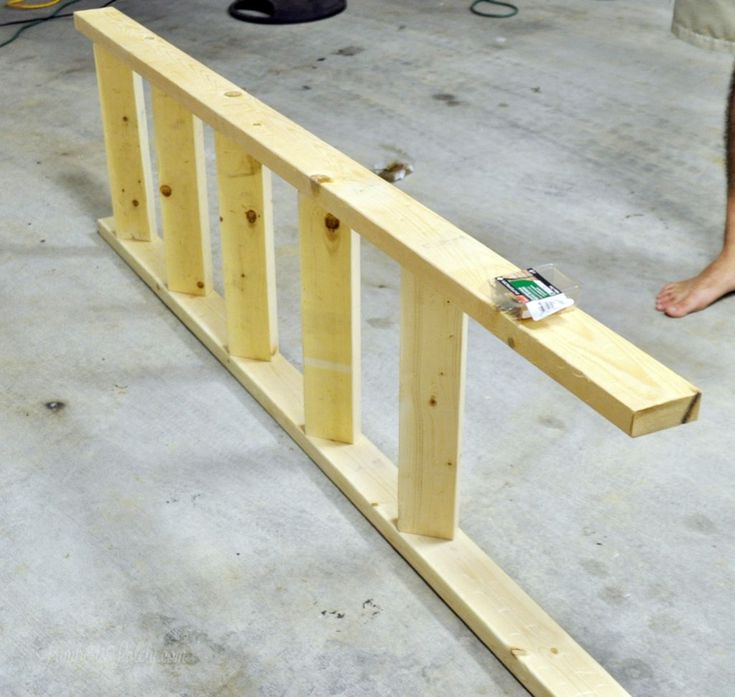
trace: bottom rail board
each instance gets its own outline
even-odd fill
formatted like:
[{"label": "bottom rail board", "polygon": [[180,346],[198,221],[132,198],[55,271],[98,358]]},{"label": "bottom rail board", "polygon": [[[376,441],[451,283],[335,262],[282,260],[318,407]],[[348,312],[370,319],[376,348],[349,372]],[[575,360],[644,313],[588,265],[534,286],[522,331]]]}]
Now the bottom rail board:
[{"label": "bottom rail board", "polygon": [[235,377],[339,488],[358,509],[535,697],[623,697],[629,694],[461,530],[451,541],[400,532],[396,526],[397,508],[396,499],[397,467],[363,435],[350,445],[307,436],[304,431],[302,375],[278,353],[269,362],[230,357],[227,346],[224,298],[213,292],[204,297],[169,291],[165,284],[164,249],[160,237],[148,242],[117,239],[113,219],[98,220],[100,234],[193,333]]}]

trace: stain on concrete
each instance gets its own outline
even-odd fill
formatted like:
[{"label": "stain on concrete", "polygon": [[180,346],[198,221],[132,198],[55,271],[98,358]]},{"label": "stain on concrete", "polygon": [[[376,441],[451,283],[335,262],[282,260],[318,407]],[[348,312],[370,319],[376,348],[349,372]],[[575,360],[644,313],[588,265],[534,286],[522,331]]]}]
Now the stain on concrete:
[{"label": "stain on concrete", "polygon": [[344,56],[349,57],[357,55],[365,50],[363,47],[357,46],[347,46],[340,49],[334,52],[334,55]]},{"label": "stain on concrete", "polygon": [[648,623],[648,627],[654,632],[667,635],[674,634],[680,632],[682,628],[680,622],[674,617],[667,613],[656,613],[649,618]]},{"label": "stain on concrete", "polygon": [[394,144],[388,143],[380,143],[380,148],[392,153],[398,157],[404,159],[408,160],[412,159],[409,153],[404,149]]},{"label": "stain on concrete", "polygon": [[244,695],[254,694],[254,684],[251,678],[249,677],[244,669],[239,669],[227,678],[226,681],[217,687],[216,692],[210,693],[215,697],[241,697]]},{"label": "stain on concrete", "polygon": [[380,318],[370,318],[366,321],[371,327],[380,329],[384,329],[389,328],[394,325],[394,320],[389,317],[384,317]]},{"label": "stain on concrete", "polygon": [[256,686],[252,677],[251,660],[241,643],[237,632],[228,632],[215,639],[205,629],[166,615],[155,613],[148,613],[141,616],[139,623],[144,634],[149,637],[150,647],[144,655],[153,660],[167,672],[162,678],[166,681],[172,694],[232,696],[256,694]]},{"label": "stain on concrete", "polygon": [[205,645],[215,653],[223,653],[225,650],[221,644],[211,641],[206,632],[197,630],[189,625],[182,625],[174,627],[164,634],[164,645],[187,645],[197,643]]},{"label": "stain on concrete", "polygon": [[58,73],[59,77],[72,75],[78,73],[93,73],[93,65],[90,61],[84,60],[86,61],[78,61],[68,66],[63,70]]},{"label": "stain on concrete", "polygon": [[649,586],[646,592],[646,597],[668,607],[672,607],[675,603],[676,599],[676,595],[672,589],[661,583],[656,583]]},{"label": "stain on concrete", "polygon": [[599,578],[605,578],[609,576],[609,572],[607,566],[599,560],[589,558],[580,560],[579,565],[590,575]]},{"label": "stain on concrete", "polygon": [[546,427],[556,430],[566,430],[566,424],[560,419],[551,415],[546,414],[542,416],[538,419],[539,423]]},{"label": "stain on concrete", "polygon": [[625,603],[629,596],[629,594],[619,587],[615,586],[606,586],[599,594],[600,598],[610,605],[619,606]]},{"label": "stain on concrete", "polygon": [[105,184],[90,172],[80,168],[70,168],[67,162],[62,165],[54,168],[54,176],[55,182],[74,198],[83,211],[91,216],[98,216],[100,210],[104,210],[109,204],[109,193]]},{"label": "stain on concrete", "polygon": [[707,535],[714,534],[717,530],[716,526],[713,521],[700,512],[686,517],[684,520],[684,525],[691,531]]},{"label": "stain on concrete", "polygon": [[649,680],[654,679],[654,673],[650,665],[642,660],[635,658],[630,658],[622,661],[620,671],[622,675],[632,681]]},{"label": "stain on concrete", "polygon": [[449,93],[438,93],[431,96],[435,100],[443,102],[448,106],[457,106],[463,103],[454,95]]}]

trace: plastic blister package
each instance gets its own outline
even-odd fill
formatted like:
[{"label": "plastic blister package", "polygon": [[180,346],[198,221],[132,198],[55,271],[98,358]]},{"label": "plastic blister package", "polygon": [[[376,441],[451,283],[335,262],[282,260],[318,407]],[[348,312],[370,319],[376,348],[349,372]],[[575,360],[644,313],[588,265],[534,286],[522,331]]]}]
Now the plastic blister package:
[{"label": "plastic blister package", "polygon": [[526,269],[519,273],[493,279],[493,302],[501,310],[521,319],[531,319],[537,321],[568,308],[578,303],[580,294],[580,284],[563,273],[552,263]]}]

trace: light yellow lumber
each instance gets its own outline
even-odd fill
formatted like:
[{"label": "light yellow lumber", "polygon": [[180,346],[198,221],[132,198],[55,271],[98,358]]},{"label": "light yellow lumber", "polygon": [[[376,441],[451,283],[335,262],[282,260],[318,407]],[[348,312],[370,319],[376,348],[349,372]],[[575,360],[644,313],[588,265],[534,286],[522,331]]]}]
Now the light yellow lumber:
[{"label": "light yellow lumber", "polygon": [[523,356],[630,435],[639,435],[696,419],[700,394],[694,386],[576,307],[537,324],[516,320],[496,310],[491,301],[490,284],[493,277],[514,271],[517,267],[382,179],[251,96],[239,86],[223,78],[113,8],[75,12],[75,25],[82,33],[122,59],[154,85],[179,99],[185,106],[300,191],[315,196],[318,204],[430,285]]},{"label": "light yellow lumber", "polygon": [[623,688],[469,538],[460,529],[451,541],[400,532],[396,525],[396,467],[363,435],[352,446],[306,435],[302,426],[304,422],[302,380],[297,370],[278,353],[268,362],[233,357],[228,354],[224,300],[215,291],[205,298],[170,292],[166,287],[162,244],[159,240],[146,244],[118,239],[115,235],[112,219],[98,221],[100,233],[107,241],[231,373],[262,405],[295,441],[332,480],[374,526],[530,691],[537,697],[631,697]]},{"label": "light yellow lumber", "polygon": [[457,497],[463,408],[467,317],[451,302],[405,269],[401,277],[401,352],[400,356],[398,492],[398,527],[402,531],[452,540],[456,532],[458,513]]},{"label": "light yellow lumber", "polygon": [[152,99],[163,233],[166,252],[167,284],[172,291],[205,296],[212,288],[211,253],[210,245],[202,125],[201,121],[190,113],[187,108],[154,87],[152,91]]},{"label": "light yellow lumber", "polygon": [[270,172],[225,136],[215,133],[219,197],[220,225],[224,275],[224,286],[227,312],[228,351],[235,356],[264,360],[270,360],[277,349],[277,326],[271,178]]},{"label": "light yellow lumber", "polygon": [[141,78],[117,57],[101,46],[95,46],[94,50],[106,151],[109,183],[117,234],[125,239],[149,240],[155,232],[151,178],[150,155]]},{"label": "light yellow lumber", "polygon": [[301,270],[305,429],[307,434],[346,443],[354,442],[360,432],[360,274],[359,237],[335,217],[320,207],[308,195],[299,195],[299,209]]}]

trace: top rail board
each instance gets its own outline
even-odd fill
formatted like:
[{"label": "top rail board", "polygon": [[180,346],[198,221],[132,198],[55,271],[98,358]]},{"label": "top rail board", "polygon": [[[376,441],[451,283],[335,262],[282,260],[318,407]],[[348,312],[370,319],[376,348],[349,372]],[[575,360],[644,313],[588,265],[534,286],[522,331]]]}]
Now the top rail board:
[{"label": "top rail board", "polygon": [[536,325],[516,320],[497,310],[490,299],[489,278],[517,270],[516,266],[359,164],[228,81],[112,7],[75,13],[75,26],[80,32],[118,57],[149,82],[183,104],[199,118],[242,147],[252,156],[299,190],[314,197],[316,201],[411,272],[424,279],[467,314],[630,436],[637,436],[695,420],[699,411],[700,390],[577,307]]}]

